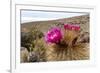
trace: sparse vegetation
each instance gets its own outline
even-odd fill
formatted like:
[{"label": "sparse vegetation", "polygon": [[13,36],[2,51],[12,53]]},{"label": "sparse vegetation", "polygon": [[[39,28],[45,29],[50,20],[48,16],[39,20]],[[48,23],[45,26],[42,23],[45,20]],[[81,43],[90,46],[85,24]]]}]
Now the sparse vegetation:
[{"label": "sparse vegetation", "polygon": [[21,34],[21,46],[25,47],[29,50],[27,51],[31,51],[30,48],[34,48],[35,46],[34,40],[35,41],[38,39],[43,37],[43,33],[35,28],[36,29],[31,30],[28,32],[27,33],[23,32]]}]

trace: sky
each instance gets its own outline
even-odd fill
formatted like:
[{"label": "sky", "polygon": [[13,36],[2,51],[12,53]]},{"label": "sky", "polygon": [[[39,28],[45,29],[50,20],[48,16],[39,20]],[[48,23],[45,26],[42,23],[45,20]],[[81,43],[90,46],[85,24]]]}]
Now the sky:
[{"label": "sky", "polygon": [[75,16],[86,15],[86,13],[80,13],[66,12],[52,12],[48,11],[50,12],[46,11],[34,11],[26,10],[22,10],[21,13],[21,23],[32,22],[37,21],[41,21],[54,20],[64,18],[74,17]]}]

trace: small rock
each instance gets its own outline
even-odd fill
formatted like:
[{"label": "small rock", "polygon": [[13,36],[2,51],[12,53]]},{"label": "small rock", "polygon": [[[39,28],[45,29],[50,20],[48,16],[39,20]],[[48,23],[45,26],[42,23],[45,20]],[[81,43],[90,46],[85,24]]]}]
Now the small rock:
[{"label": "small rock", "polygon": [[30,52],[28,57],[28,61],[31,62],[39,62],[39,54],[35,52]]},{"label": "small rock", "polygon": [[22,64],[24,62],[28,62],[28,57],[29,53],[27,49],[28,48],[22,47],[21,48],[20,53],[20,57]]}]

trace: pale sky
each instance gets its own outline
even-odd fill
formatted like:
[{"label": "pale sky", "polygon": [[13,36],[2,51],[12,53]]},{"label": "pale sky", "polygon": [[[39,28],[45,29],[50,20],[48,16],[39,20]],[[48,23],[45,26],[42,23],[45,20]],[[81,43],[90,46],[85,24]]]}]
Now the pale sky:
[{"label": "pale sky", "polygon": [[76,16],[85,15],[87,14],[85,13],[76,13],[62,12],[53,12],[39,11],[34,11],[22,10],[21,13],[21,23],[30,22],[34,21],[32,22],[37,21],[41,21],[54,20],[62,18],[67,18]]}]

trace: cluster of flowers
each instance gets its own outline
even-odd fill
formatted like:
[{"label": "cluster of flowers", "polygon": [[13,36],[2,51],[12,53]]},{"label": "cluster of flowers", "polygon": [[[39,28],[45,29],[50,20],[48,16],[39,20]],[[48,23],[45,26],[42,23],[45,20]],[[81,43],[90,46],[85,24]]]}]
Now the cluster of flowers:
[{"label": "cluster of flowers", "polygon": [[[48,43],[59,43],[63,37],[64,34],[63,33],[61,30],[61,28],[57,27],[55,27],[51,29],[45,34],[45,41]],[[79,31],[80,30],[80,26],[76,24],[64,24],[64,29],[66,30],[70,30],[73,31],[71,30],[75,31]]]}]

